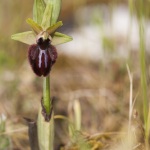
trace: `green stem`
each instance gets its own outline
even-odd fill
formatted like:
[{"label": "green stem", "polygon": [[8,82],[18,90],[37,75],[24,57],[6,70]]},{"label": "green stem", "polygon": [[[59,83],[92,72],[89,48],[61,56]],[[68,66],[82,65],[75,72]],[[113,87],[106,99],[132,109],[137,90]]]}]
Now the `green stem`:
[{"label": "green stem", "polygon": [[49,115],[50,115],[52,106],[52,103],[50,97],[50,77],[48,76],[46,77],[44,77],[43,86],[43,98],[42,103],[46,114]]},{"label": "green stem", "polygon": [[147,85],[146,68],[146,64],[145,59],[146,61],[145,51],[146,47],[145,49],[145,34],[144,23],[145,19],[144,14],[145,16],[144,11],[144,5],[142,0],[140,0],[139,3],[140,8],[139,17],[139,27],[140,43],[140,55],[141,71],[141,83],[142,89],[143,103],[143,107],[144,119],[145,131],[146,145],[149,145],[147,144],[148,142],[149,135],[148,118],[148,111],[149,107],[148,102]]},{"label": "green stem", "polygon": [[141,48],[140,53],[140,55],[141,59],[140,57],[141,61],[140,59],[141,63],[141,80],[142,90],[143,100],[144,116],[145,124],[147,123],[148,109],[148,105],[147,90],[147,86],[146,71],[145,57],[145,53],[144,38],[144,31],[142,21],[140,21],[140,50]]},{"label": "green stem", "polygon": [[44,78],[43,83],[43,96],[42,105],[39,111],[38,118],[38,126],[37,124],[38,130],[38,141],[40,150],[54,150],[53,143],[54,145],[54,114],[52,110],[52,102],[50,98],[50,77],[48,76]]}]

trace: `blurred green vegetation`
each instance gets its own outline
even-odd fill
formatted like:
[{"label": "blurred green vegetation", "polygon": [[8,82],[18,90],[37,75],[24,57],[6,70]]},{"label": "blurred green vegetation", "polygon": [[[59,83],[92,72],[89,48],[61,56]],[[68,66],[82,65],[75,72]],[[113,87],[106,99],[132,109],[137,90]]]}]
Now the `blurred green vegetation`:
[{"label": "blurred green vegetation", "polygon": [[14,59],[8,52],[1,50],[0,51],[0,67],[1,65],[0,70],[3,69],[1,70],[8,68],[6,69],[10,68],[9,69],[13,67],[13,69],[16,64]]},{"label": "blurred green vegetation", "polygon": [[11,148],[11,142],[9,141],[11,141],[9,137],[7,135],[3,135],[3,134],[6,130],[5,131],[6,125],[6,117],[3,113],[1,116],[0,114],[0,149],[3,150],[7,150]]}]

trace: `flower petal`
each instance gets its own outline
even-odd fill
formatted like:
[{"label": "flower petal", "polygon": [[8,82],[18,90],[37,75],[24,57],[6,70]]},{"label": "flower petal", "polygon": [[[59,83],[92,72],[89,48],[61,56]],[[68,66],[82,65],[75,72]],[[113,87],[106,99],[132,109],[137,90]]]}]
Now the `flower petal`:
[{"label": "flower petal", "polygon": [[58,22],[52,26],[50,26],[50,27],[45,30],[50,34],[54,33],[57,29],[63,25],[62,21],[60,21]]},{"label": "flower petal", "polygon": [[33,20],[39,24],[41,24],[43,16],[46,6],[44,0],[34,0],[33,11]]},{"label": "flower petal", "polygon": [[59,16],[61,5],[61,0],[44,0],[47,5],[48,3],[52,5],[53,6],[52,11],[51,21],[50,25],[54,25],[57,21]]},{"label": "flower petal", "polygon": [[27,31],[25,32],[24,32],[12,35],[11,37],[13,40],[20,41],[21,42],[29,45],[37,43],[36,42],[36,40],[35,35],[33,31]]},{"label": "flower petal", "polygon": [[72,37],[69,36],[58,32],[55,32],[53,37],[52,40],[52,45],[57,45],[65,43],[73,40]]},{"label": "flower petal", "polygon": [[30,26],[36,34],[38,34],[43,31],[42,27],[35,22],[35,21],[30,18],[29,17],[26,21]]}]

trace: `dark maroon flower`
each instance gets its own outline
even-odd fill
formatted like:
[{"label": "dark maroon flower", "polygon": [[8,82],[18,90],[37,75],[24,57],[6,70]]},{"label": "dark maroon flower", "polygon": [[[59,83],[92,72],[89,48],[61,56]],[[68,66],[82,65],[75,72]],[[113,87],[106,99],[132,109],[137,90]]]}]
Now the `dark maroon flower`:
[{"label": "dark maroon flower", "polygon": [[28,54],[28,59],[30,63],[32,69],[35,73],[36,75],[40,76],[44,75],[42,76],[47,76],[50,72],[51,68],[55,62],[57,58],[57,52],[55,47],[51,45],[51,42],[49,38],[45,39],[42,37],[41,37],[37,39],[37,44],[34,44],[29,47]]},{"label": "dark maroon flower", "polygon": [[55,62],[57,58],[57,53],[56,48],[52,45],[56,45],[64,43],[72,40],[72,38],[64,34],[55,31],[63,25],[61,20],[57,22],[51,26],[49,26],[50,22],[45,22],[46,20],[46,17],[42,23],[42,25],[40,25],[33,20],[29,18],[26,20],[28,24],[29,24],[33,31],[29,31],[12,35],[12,39],[25,43],[30,45],[29,49],[28,50],[28,59],[30,63],[32,69],[35,73],[36,75],[41,76],[47,76],[50,72],[51,68]]}]

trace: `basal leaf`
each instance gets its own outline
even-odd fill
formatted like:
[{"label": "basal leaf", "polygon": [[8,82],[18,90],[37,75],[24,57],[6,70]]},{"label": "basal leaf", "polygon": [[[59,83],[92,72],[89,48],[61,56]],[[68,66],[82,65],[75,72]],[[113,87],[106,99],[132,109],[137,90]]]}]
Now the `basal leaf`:
[{"label": "basal leaf", "polygon": [[54,150],[54,116],[53,111],[51,117],[51,118],[49,122],[46,122],[42,114],[42,108],[40,108],[40,112],[39,110],[37,125],[38,129],[38,139],[40,150]]},{"label": "basal leaf", "polygon": [[49,27],[50,26],[50,22],[52,14],[52,8],[53,8],[51,4],[49,2],[46,6],[46,7],[43,17],[41,27],[42,25],[43,29],[45,29]]},{"label": "basal leaf", "polygon": [[43,31],[42,27],[39,25],[37,25],[39,24],[35,22],[35,21],[30,18],[29,17],[26,21],[30,26],[36,34],[38,34]]},{"label": "basal leaf", "polygon": [[50,34],[54,33],[57,29],[63,25],[62,21],[60,21],[58,22],[52,26],[50,26],[50,27],[45,30]]},{"label": "basal leaf", "polygon": [[62,44],[68,42],[72,40],[72,37],[69,36],[58,32],[55,32],[53,37],[52,40],[52,45],[57,45]]},{"label": "basal leaf", "polygon": [[44,0],[34,0],[33,11],[33,20],[39,24],[41,24],[43,16],[46,6]]},{"label": "basal leaf", "polygon": [[44,0],[47,5],[48,3],[52,5],[53,7],[52,12],[51,21],[50,25],[54,25],[57,21],[60,13],[61,4],[61,0]]},{"label": "basal leaf", "polygon": [[11,38],[14,40],[19,41],[26,44],[30,45],[36,43],[36,40],[35,35],[33,31],[26,31],[28,32],[24,32],[12,35]]}]

